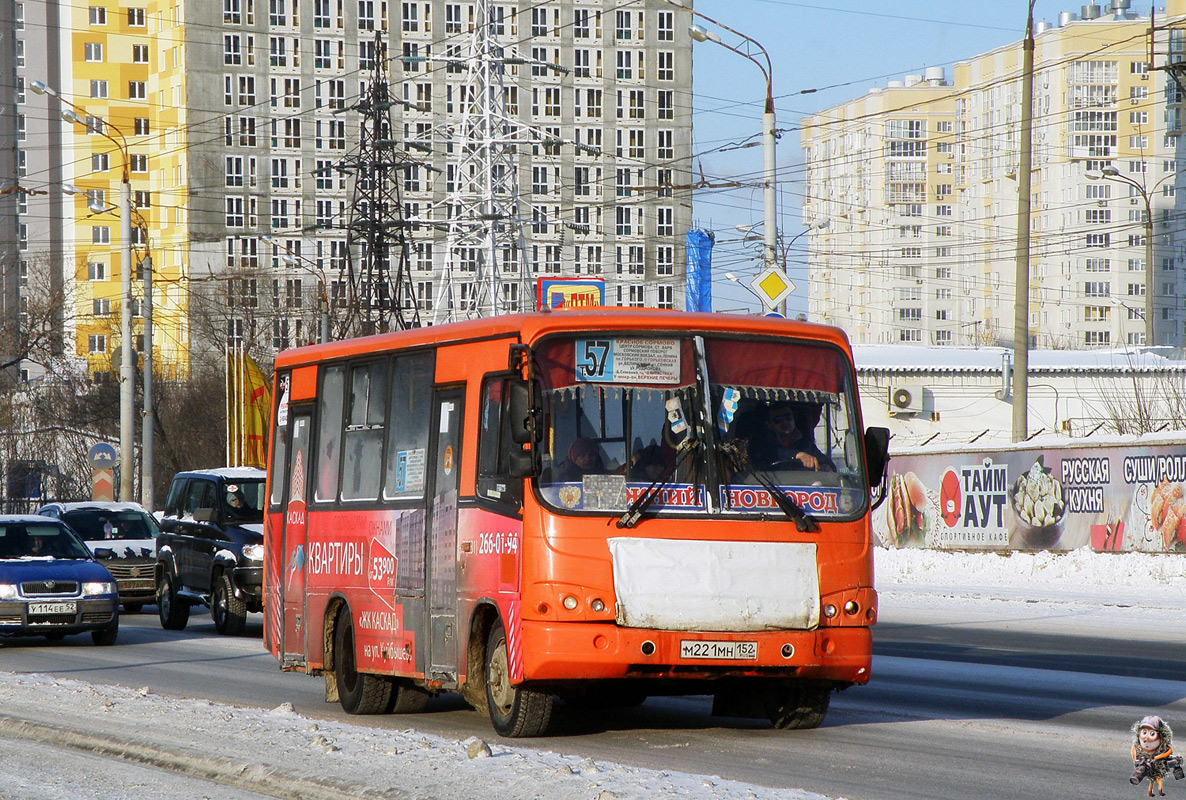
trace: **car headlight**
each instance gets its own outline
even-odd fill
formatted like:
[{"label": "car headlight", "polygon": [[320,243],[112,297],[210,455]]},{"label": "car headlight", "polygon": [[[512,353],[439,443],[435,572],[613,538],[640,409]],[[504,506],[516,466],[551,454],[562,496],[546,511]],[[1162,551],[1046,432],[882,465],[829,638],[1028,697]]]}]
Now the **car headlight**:
[{"label": "car headlight", "polygon": [[116,586],[114,582],[84,582],[82,588],[84,596],[92,596],[112,594],[116,593]]},{"label": "car headlight", "polygon": [[264,546],[261,544],[252,544],[242,547],[242,553],[244,559],[254,561],[262,561],[264,557]]},{"label": "car headlight", "polygon": [[18,596],[17,586],[14,584],[0,584],[0,600],[8,600],[17,598]]}]

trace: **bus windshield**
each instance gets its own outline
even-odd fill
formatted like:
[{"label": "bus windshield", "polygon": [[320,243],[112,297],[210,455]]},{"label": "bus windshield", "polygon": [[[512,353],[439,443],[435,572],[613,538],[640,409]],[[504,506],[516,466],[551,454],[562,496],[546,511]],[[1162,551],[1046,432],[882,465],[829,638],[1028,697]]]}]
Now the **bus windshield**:
[{"label": "bus windshield", "polygon": [[545,502],[561,511],[614,513],[626,511],[644,494],[655,494],[648,506],[651,512],[706,514],[780,514],[786,498],[814,518],[853,518],[864,511],[867,497],[852,368],[839,348],[802,340],[686,336],[662,338],[616,334],[549,339],[537,347],[536,362],[543,389],[545,429],[539,490]]}]

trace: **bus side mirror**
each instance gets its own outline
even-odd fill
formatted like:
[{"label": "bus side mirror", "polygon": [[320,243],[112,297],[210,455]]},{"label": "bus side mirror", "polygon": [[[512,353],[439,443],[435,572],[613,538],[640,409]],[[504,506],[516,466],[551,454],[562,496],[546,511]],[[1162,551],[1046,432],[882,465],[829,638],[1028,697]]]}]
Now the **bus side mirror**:
[{"label": "bus side mirror", "polygon": [[525,450],[520,448],[512,450],[508,455],[507,469],[511,478],[527,478],[537,476],[540,472],[537,456],[537,449]]},{"label": "bus side mirror", "polygon": [[508,406],[507,410],[511,439],[517,444],[535,443],[539,440],[536,423],[542,404],[538,384],[533,381],[514,379],[508,383]]},{"label": "bus side mirror", "polygon": [[869,427],[865,433],[864,439],[869,485],[873,487],[880,485],[884,478],[889,459],[888,448],[890,433],[888,429],[883,427]]}]

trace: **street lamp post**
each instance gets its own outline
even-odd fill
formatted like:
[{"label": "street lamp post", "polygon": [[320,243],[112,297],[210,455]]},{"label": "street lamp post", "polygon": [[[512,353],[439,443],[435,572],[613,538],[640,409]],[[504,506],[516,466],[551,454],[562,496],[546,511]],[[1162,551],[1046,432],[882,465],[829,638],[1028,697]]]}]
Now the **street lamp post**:
[{"label": "street lamp post", "polygon": [[315,276],[318,281],[318,289],[319,343],[324,344],[330,340],[330,320],[326,278],[323,271],[307,258],[293,251],[277,238],[269,235],[264,235],[260,237],[266,242],[285,252],[284,262],[297,266]]},{"label": "street lamp post", "polygon": [[1152,209],[1152,193],[1166,180],[1176,177],[1176,173],[1170,173],[1159,180],[1151,187],[1147,188],[1141,183],[1119,172],[1115,167],[1108,165],[1097,173],[1087,172],[1086,177],[1092,180],[1106,180],[1126,184],[1136,190],[1143,200],[1144,212],[1145,266],[1145,341],[1147,346],[1155,345],[1154,330],[1155,280],[1153,235],[1154,237],[1154,225]]},{"label": "street lamp post", "polygon": [[[763,155],[764,257],[767,266],[775,265],[777,261],[777,172],[776,149],[777,138],[776,117],[772,83],[772,62],[766,49],[753,38],[687,6],[682,0],[665,0],[671,5],[679,7],[739,37],[759,51],[765,64],[748,51],[724,43],[719,35],[698,25],[692,25],[688,30],[695,41],[711,41],[751,61],[762,71],[766,89],[762,136]],[[781,310],[786,316],[786,302],[784,299]]]},{"label": "street lamp post", "polygon": [[[119,496],[121,501],[129,502],[133,500],[134,474],[134,369],[131,316],[132,279],[131,270],[131,199],[129,153],[125,136],[118,127],[95,117],[84,117],[85,110],[75,104],[41,81],[33,81],[28,85],[36,93],[52,96],[68,107],[60,113],[62,118],[102,136],[116,146],[120,153],[122,161],[119,206],[121,246],[121,310],[120,333],[121,337],[120,388],[119,398],[120,404],[120,469]],[[119,140],[107,132],[109,127],[119,135]]]}]

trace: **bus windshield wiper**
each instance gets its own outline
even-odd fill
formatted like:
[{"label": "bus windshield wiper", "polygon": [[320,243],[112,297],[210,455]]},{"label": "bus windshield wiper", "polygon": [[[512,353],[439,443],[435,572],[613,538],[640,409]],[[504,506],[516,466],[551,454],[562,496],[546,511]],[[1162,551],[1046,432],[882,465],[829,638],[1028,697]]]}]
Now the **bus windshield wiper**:
[{"label": "bus windshield wiper", "polygon": [[698,449],[702,446],[699,440],[688,438],[681,445],[681,450],[674,463],[664,474],[654,480],[630,505],[616,523],[617,528],[630,528],[636,525],[648,509],[670,483],[673,475],[690,453]]},{"label": "bus windshield wiper", "polygon": [[800,507],[795,500],[782,490],[761,471],[755,470],[753,474],[758,483],[769,493],[776,504],[795,524],[798,532],[814,532],[819,530],[819,525],[817,521]]}]

